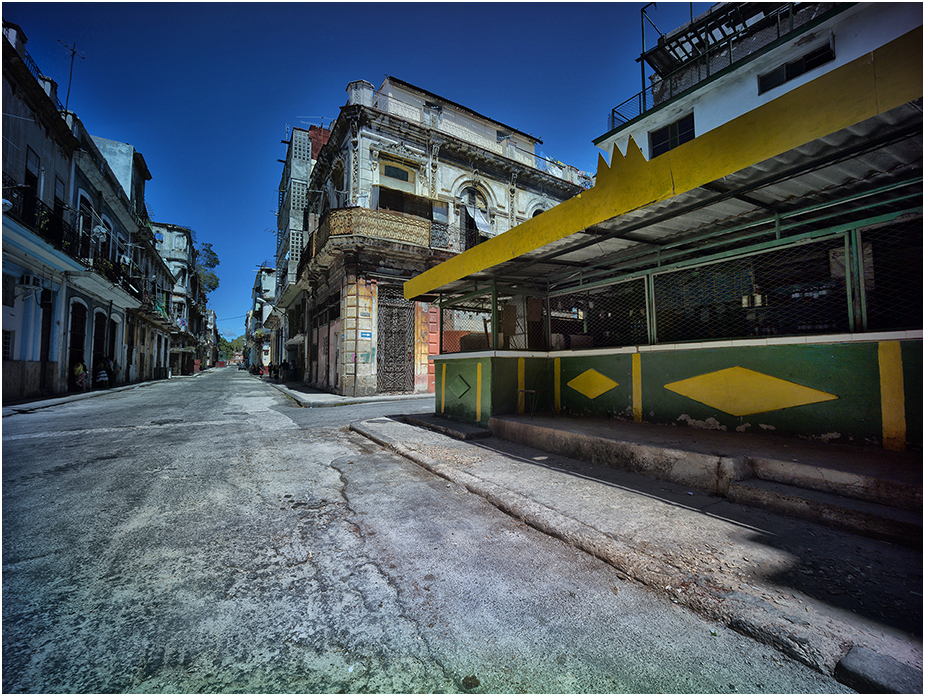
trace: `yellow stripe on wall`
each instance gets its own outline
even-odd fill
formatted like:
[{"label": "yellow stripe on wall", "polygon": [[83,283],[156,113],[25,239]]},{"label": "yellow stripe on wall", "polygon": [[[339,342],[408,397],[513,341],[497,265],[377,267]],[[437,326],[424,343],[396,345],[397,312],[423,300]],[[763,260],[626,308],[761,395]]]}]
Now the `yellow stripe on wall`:
[{"label": "yellow stripe on wall", "polygon": [[902,360],[900,342],[879,342],[878,347],[880,378],[882,423],[884,449],[904,452],[906,444],[906,428],[904,383],[902,371]]},{"label": "yellow stripe on wall", "polygon": [[482,362],[477,362],[477,375],[476,398],[476,420],[481,422],[481,411],[482,389]]},{"label": "yellow stripe on wall", "polygon": [[635,352],[632,356],[632,385],[633,413],[634,421],[638,423],[642,421],[642,400],[641,355]]}]

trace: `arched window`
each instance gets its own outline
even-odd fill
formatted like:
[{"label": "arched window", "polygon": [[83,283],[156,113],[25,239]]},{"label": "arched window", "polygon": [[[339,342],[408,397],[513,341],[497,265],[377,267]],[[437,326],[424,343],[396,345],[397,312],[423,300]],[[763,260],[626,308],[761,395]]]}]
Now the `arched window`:
[{"label": "arched window", "polygon": [[87,307],[82,303],[78,301],[73,301],[70,308],[68,347],[68,353],[69,367],[72,368],[78,362],[85,363],[85,341],[87,330]]},{"label": "arched window", "polygon": [[480,243],[491,236],[491,230],[488,206],[485,196],[478,189],[470,186],[463,190],[461,196],[464,209],[460,221],[465,243],[465,249],[469,249]]}]

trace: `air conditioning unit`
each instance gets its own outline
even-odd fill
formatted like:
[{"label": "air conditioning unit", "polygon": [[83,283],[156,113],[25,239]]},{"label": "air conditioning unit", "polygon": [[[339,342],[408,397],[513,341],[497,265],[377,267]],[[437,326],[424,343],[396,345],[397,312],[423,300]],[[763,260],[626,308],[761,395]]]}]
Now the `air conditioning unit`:
[{"label": "air conditioning unit", "polygon": [[43,279],[37,276],[29,274],[25,274],[21,276],[19,284],[24,287],[33,288],[42,288],[43,284]]}]

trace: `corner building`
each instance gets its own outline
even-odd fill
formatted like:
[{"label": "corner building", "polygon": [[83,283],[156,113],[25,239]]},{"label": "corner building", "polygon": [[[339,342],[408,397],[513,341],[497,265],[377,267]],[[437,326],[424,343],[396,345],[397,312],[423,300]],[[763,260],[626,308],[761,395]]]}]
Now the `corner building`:
[{"label": "corner building", "polygon": [[[364,80],[348,84],[348,97],[312,167],[304,216],[307,234],[297,269],[297,285],[305,292],[304,325],[291,333],[304,333],[304,383],[343,395],[360,396],[381,393],[425,393],[434,390],[434,370],[428,356],[437,352],[440,316],[428,301],[408,301],[403,292],[403,283],[417,274],[501,234],[582,191],[590,179],[576,169],[545,158],[536,150],[541,140],[394,77],[387,77],[378,90]],[[482,325],[481,319],[462,309],[450,319],[461,325]]]}]

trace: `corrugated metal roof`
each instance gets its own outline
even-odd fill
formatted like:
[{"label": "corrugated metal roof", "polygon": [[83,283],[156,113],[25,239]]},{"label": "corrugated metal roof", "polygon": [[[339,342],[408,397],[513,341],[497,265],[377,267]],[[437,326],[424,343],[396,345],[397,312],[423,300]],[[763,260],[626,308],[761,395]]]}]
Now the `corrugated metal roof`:
[{"label": "corrugated metal roof", "polygon": [[[616,275],[647,265],[651,268],[660,249],[686,249],[695,256],[699,241],[729,236],[733,247],[735,231],[750,223],[773,232],[774,215],[791,216],[789,235],[879,215],[922,205],[922,120],[921,99],[908,104],[672,198],[641,208],[544,246],[529,253],[437,288],[437,294],[452,295],[471,291],[474,283],[490,280],[525,291],[545,289],[547,282],[563,288],[577,283],[585,271],[609,269]],[[800,225],[798,212],[822,205],[829,219],[822,223],[808,221]]]}]

